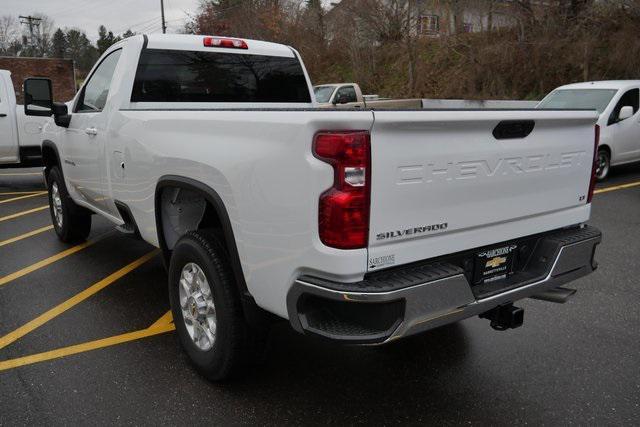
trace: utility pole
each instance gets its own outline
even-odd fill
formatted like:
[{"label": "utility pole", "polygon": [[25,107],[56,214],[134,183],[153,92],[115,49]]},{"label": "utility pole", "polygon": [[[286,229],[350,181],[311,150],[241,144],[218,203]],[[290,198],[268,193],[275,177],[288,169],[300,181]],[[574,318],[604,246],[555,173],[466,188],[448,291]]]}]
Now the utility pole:
[{"label": "utility pole", "polygon": [[36,17],[30,16],[19,16],[20,22],[22,24],[26,24],[27,26],[28,24],[30,37],[29,44],[33,47],[35,46],[34,27],[39,27],[41,19]]},{"label": "utility pole", "polygon": [[161,8],[162,26],[162,33],[165,34],[166,34],[166,26],[164,10],[164,0],[160,0]]}]

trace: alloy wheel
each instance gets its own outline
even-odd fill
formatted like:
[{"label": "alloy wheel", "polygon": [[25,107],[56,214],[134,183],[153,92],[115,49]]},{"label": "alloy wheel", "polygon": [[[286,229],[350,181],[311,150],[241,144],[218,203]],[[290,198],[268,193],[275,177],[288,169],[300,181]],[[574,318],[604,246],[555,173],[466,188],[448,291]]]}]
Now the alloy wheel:
[{"label": "alloy wheel", "polygon": [[179,283],[179,297],[183,320],[188,333],[196,347],[203,351],[208,351],[213,347],[216,337],[217,322],[216,311],[212,293],[204,271],[196,263],[187,263],[182,270]]}]

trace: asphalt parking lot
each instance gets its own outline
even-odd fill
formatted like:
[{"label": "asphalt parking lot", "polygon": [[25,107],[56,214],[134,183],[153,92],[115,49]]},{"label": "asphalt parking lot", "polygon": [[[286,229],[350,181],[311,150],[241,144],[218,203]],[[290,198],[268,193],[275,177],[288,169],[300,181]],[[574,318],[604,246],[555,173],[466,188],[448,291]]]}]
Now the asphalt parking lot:
[{"label": "asphalt parking lot", "polygon": [[526,299],[524,327],[506,332],[494,332],[485,320],[474,318],[384,347],[338,347],[299,335],[283,323],[275,327],[270,338],[270,351],[263,367],[249,370],[233,382],[217,386],[204,380],[191,367],[179,347],[170,319],[165,274],[158,256],[149,245],[120,235],[105,219],[95,217],[89,242],[74,247],[59,243],[52,229],[43,185],[38,169],[0,170],[0,425],[93,423],[176,424],[500,424],[638,424],[640,420],[640,262],[640,165],[613,171],[613,177],[598,188],[591,222],[605,233],[597,258],[601,266],[595,273],[571,285],[579,291],[565,306]]}]

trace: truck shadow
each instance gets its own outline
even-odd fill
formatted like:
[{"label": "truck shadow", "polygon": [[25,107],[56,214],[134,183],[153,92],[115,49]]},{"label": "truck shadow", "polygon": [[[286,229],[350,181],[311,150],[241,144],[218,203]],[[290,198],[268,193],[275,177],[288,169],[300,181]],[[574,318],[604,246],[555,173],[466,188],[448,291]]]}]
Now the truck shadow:
[{"label": "truck shadow", "polygon": [[[294,420],[304,419],[312,424],[338,423],[343,424],[375,422],[382,424],[401,421],[419,421],[416,415],[426,415],[435,410],[445,419],[456,418],[458,409],[452,402],[452,395],[462,396],[455,384],[463,378],[460,368],[469,352],[464,324],[458,323],[442,327],[414,337],[407,338],[385,346],[342,346],[298,335],[285,324],[278,324],[271,335],[270,348],[265,365],[246,372],[243,376],[223,385],[210,385],[235,398],[257,403],[254,409],[257,415],[270,413],[279,419],[287,414]],[[309,415],[322,413],[322,420]],[[463,402],[469,397],[462,395]]]}]

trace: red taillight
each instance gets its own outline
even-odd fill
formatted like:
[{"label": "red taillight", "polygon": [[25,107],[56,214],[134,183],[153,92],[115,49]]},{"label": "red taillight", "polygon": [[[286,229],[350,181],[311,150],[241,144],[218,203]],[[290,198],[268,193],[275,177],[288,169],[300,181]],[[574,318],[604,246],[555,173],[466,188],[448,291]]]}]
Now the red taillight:
[{"label": "red taillight", "polygon": [[203,42],[204,47],[218,47],[229,48],[244,49],[248,49],[248,45],[244,40],[231,38],[211,37],[204,37]]},{"label": "red taillight", "polygon": [[589,189],[587,200],[587,203],[591,203],[594,193],[596,181],[596,176],[598,157],[598,150],[600,134],[600,126],[595,124],[595,130],[594,149],[592,169],[591,179]]},{"label": "red taillight", "polygon": [[321,241],[328,246],[340,249],[350,249],[365,248],[368,242],[370,198],[370,178],[371,174],[370,159],[370,136],[368,131],[345,131],[343,132],[321,132],[316,135],[313,147],[314,154],[321,160],[332,165],[334,169],[334,181],[333,186],[322,194],[319,201],[319,233]]}]

